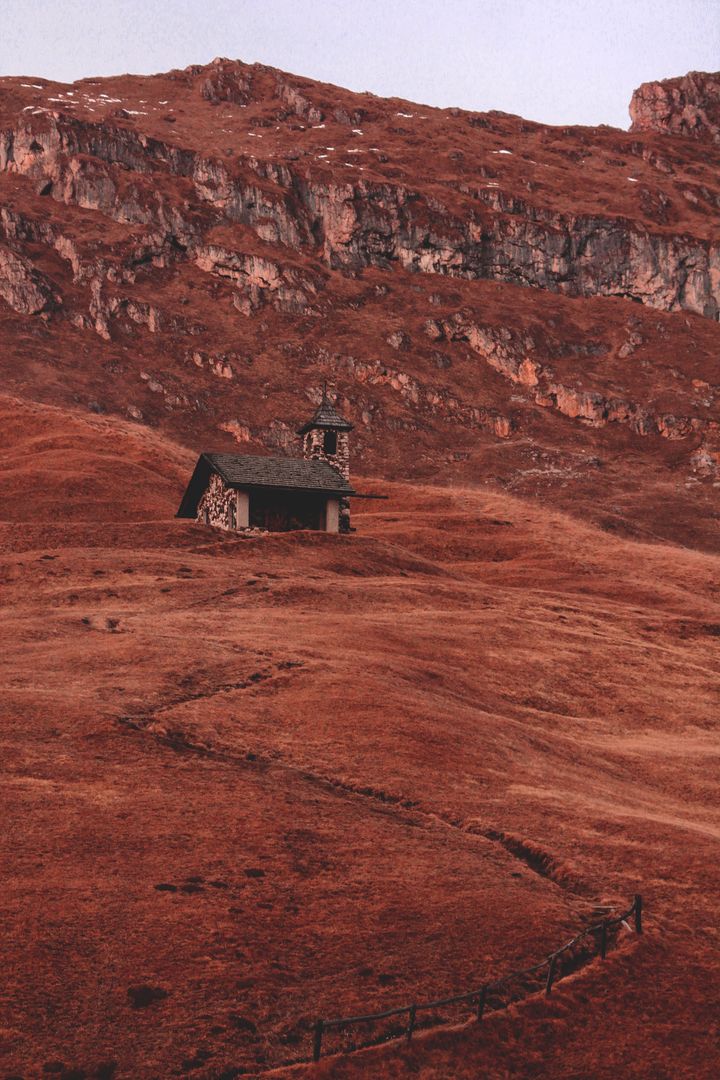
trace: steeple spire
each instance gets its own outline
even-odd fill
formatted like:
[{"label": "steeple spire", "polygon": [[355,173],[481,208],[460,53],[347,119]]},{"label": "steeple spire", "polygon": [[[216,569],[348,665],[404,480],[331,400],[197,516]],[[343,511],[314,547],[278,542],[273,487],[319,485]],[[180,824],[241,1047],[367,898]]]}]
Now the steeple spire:
[{"label": "steeple spire", "polygon": [[297,435],[305,435],[313,429],[334,430],[347,432],[353,429],[354,425],[348,421],[339,413],[330,399],[327,392],[327,382],[323,386],[322,400],[313,417],[297,431]]}]

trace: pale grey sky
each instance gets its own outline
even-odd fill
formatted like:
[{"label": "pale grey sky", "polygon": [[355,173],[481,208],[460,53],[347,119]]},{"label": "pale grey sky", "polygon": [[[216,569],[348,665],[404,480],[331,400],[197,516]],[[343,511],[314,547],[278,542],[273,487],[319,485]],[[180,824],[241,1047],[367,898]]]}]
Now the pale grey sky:
[{"label": "pale grey sky", "polygon": [[689,70],[720,70],[720,0],[313,0],[1,0],[0,75],[39,75],[68,82],[87,75],[156,72],[208,61],[218,55],[266,63],[294,73],[385,96],[398,96],[429,104],[482,110],[496,108],[548,123],[628,124],[627,106],[633,89],[643,81],[684,74]]}]

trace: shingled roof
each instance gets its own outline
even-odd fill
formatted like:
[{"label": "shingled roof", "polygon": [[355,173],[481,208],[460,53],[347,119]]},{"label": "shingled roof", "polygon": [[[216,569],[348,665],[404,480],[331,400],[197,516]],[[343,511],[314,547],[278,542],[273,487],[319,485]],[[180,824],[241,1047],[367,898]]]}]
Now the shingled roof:
[{"label": "shingled roof", "polygon": [[348,482],[327,462],[300,458],[218,454],[205,455],[230,487],[263,486],[310,491],[319,491],[337,494],[350,494],[352,489]]},{"label": "shingled roof", "polygon": [[211,472],[217,472],[229,488],[271,488],[324,494],[330,496],[347,496],[355,494],[352,488],[336,469],[326,462],[298,458],[204,453],[199,459],[176,516],[195,518],[197,511],[197,506],[206,488]]},{"label": "shingled roof", "polygon": [[355,426],[340,415],[325,394],[320,404],[311,420],[298,429],[297,434],[302,435],[313,428],[324,428],[336,430],[349,431]]}]

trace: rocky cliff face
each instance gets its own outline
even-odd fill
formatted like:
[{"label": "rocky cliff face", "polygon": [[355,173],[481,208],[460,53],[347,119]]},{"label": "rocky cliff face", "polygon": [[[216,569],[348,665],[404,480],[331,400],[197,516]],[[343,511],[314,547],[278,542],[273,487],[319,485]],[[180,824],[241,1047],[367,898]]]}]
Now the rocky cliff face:
[{"label": "rocky cliff face", "polygon": [[[619,296],[666,310],[686,309],[716,319],[720,308],[720,249],[714,239],[671,228],[673,200],[653,176],[652,185],[630,174],[620,178],[626,184],[637,184],[652,225],[613,211],[576,212],[569,197],[561,209],[556,189],[545,198],[529,197],[543,186],[529,181],[503,189],[499,181],[473,187],[447,180],[440,200],[434,192],[374,175],[360,176],[352,160],[341,167],[356,169],[356,176],[347,179],[317,154],[322,167],[309,169],[306,159],[282,161],[242,153],[231,163],[144,134],[117,121],[131,118],[131,114],[101,123],[74,115],[35,113],[0,134],[0,169],[29,178],[39,193],[66,204],[97,211],[122,224],[146,228],[145,245],[155,262],[194,256],[202,268],[251,286],[239,309],[256,306],[267,281],[230,265],[248,257],[205,242],[209,227],[246,225],[260,241],[319,256],[327,267],[356,271],[368,266],[388,268],[396,263],[414,272],[503,281],[580,296]],[[699,192],[675,179],[671,187],[692,205],[710,203],[715,211],[720,205],[717,181]],[[298,311],[309,303],[303,289],[286,282],[276,300]],[[619,152],[642,157],[645,148],[631,143]],[[347,156],[366,152],[359,146],[349,146]],[[488,154],[512,156],[513,152],[499,149]],[[618,160],[628,173],[635,167]],[[351,130],[350,141],[361,141]],[[271,278],[282,276],[274,267]]]},{"label": "rocky cliff face", "polygon": [[[69,87],[38,80],[0,79],[0,319],[9,347],[1,361],[10,388],[43,398],[125,415],[167,429],[194,447],[227,445],[295,452],[291,429],[328,379],[356,424],[355,461],[390,474],[489,476],[524,492],[598,485],[596,460],[624,454],[637,440],[643,462],[672,457],[683,492],[718,482],[716,449],[720,284],[717,220],[720,212],[720,153],[711,140],[677,140],[646,130],[637,104],[635,130],[548,128],[500,113],[474,114],[358,95],[256,65],[220,60],[166,75],[82,81]],[[705,83],[692,75],[697,101]]]},{"label": "rocky cliff face", "polygon": [[683,77],[642,84],[634,93],[630,104],[631,130],[637,132],[655,131],[667,134],[692,137],[716,144],[720,143],[720,73],[692,72]]}]

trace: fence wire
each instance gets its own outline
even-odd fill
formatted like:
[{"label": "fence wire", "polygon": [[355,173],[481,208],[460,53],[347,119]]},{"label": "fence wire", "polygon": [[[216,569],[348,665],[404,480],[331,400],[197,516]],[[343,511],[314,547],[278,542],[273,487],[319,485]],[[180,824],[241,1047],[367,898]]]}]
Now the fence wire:
[{"label": "fence wire", "polygon": [[313,1060],[318,1061],[321,1057],[324,1037],[331,1032],[335,1033],[331,1052],[347,1052],[401,1038],[411,1040],[415,1031],[467,1019],[469,1012],[480,1021],[486,1012],[505,1008],[511,1003],[544,989],[546,995],[551,994],[554,983],[582,967],[596,954],[604,959],[609,948],[614,944],[620,927],[632,929],[628,920],[633,920],[635,933],[642,934],[642,895],[636,894],[630,908],[620,914],[607,916],[600,922],[586,928],[534,965],[517,971],[458,995],[427,1002],[417,1002],[381,1012],[347,1017],[317,1020],[313,1030]]}]

